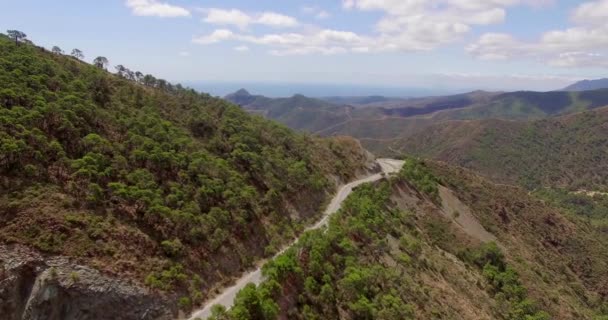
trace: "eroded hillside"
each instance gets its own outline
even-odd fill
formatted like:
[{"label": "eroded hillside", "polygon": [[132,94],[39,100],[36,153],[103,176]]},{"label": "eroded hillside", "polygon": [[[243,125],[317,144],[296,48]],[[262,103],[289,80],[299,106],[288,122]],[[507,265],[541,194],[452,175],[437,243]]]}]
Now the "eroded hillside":
[{"label": "eroded hillside", "polygon": [[235,307],[227,311],[217,308],[216,319],[533,319],[591,319],[606,313],[608,257],[604,249],[608,238],[584,222],[568,219],[560,210],[532,197],[523,189],[494,184],[468,171],[433,162],[419,162],[410,158],[399,176],[376,184],[368,184],[357,189],[344,204],[343,208],[331,221],[327,230],[309,233],[293,248],[264,268],[268,279],[258,288],[251,286],[241,291]]}]

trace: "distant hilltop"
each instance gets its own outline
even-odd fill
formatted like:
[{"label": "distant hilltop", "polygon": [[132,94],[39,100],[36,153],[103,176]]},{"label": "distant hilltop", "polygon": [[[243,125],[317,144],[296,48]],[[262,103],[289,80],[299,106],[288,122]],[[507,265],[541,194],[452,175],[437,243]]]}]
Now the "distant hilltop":
[{"label": "distant hilltop", "polygon": [[579,91],[594,90],[608,88],[608,78],[601,78],[603,79],[589,80],[585,80],[579,81],[563,89],[563,91]]}]

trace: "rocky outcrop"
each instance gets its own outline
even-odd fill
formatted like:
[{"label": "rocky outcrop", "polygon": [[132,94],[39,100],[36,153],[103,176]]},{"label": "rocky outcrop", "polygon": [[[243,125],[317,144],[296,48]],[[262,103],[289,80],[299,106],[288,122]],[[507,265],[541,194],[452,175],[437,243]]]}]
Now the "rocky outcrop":
[{"label": "rocky outcrop", "polygon": [[8,246],[0,245],[0,318],[8,320],[17,320],[26,319],[30,320],[112,319],[174,319],[177,314],[177,307],[166,298],[152,292],[137,284],[105,275],[94,269],[77,264],[65,257],[46,257],[25,247],[14,245]]}]

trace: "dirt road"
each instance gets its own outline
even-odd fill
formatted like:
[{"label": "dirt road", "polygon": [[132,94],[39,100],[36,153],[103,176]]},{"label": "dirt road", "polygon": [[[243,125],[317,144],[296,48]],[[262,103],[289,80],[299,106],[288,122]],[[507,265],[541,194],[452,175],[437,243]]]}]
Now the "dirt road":
[{"label": "dirt road", "polygon": [[[380,180],[384,175],[399,171],[404,162],[399,160],[389,159],[377,159],[378,164],[382,167],[382,173],[375,174],[349,183],[340,187],[338,191],[326,209],[321,220],[306,229],[306,231],[318,229],[328,225],[329,217],[340,209],[341,205],[355,187],[364,183]],[[192,320],[196,318],[207,319],[211,314],[211,309],[213,305],[220,304],[227,308],[232,306],[236,297],[237,293],[249,283],[260,284],[263,280],[261,269],[262,262],[258,268],[245,274],[232,286],[227,288],[219,295],[212,300],[207,302],[203,308],[193,312],[190,318]],[[296,243],[299,239],[295,239],[293,242],[283,248],[275,257],[281,254]]]}]

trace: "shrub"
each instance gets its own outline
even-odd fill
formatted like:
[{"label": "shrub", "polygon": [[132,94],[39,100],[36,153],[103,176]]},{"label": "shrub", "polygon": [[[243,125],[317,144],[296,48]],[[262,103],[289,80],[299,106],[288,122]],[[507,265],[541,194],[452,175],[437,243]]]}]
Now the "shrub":
[{"label": "shrub", "polygon": [[172,257],[176,257],[181,256],[184,250],[184,246],[180,240],[176,238],[176,239],[172,240],[168,240],[162,241],[161,246],[163,250],[166,255]]},{"label": "shrub", "polygon": [[399,174],[400,177],[405,179],[413,185],[421,192],[428,195],[434,200],[438,200],[438,188],[439,180],[430,170],[423,161],[413,158],[407,158]]}]

